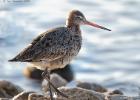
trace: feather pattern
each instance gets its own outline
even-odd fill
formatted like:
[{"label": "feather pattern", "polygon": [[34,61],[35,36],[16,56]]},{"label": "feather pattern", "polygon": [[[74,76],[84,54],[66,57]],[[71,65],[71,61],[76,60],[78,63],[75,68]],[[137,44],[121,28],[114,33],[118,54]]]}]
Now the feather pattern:
[{"label": "feather pattern", "polygon": [[36,38],[33,40],[31,44],[20,53],[14,58],[9,61],[13,61],[28,62],[37,62],[44,61],[52,63],[53,62],[54,64],[54,61],[58,63],[60,61],[63,65],[64,60],[67,60],[69,62],[72,58],[73,57],[77,55],[81,47],[81,35],[77,34],[74,33],[74,29],[73,32],[69,28],[65,27],[60,27],[52,30],[47,31],[41,34]]}]

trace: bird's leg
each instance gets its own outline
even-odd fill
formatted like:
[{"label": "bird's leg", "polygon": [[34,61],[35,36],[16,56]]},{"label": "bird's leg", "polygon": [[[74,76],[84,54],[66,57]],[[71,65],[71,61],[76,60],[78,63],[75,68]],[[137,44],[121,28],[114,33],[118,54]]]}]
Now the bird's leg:
[{"label": "bird's leg", "polygon": [[62,96],[68,98],[68,96],[58,90],[50,81],[46,76],[46,78],[47,80],[57,93],[58,93]]},{"label": "bird's leg", "polygon": [[50,71],[49,71],[46,69],[42,74],[43,79],[47,79],[49,87],[50,96],[51,100],[55,100],[53,98],[53,96],[51,88],[51,84],[49,83],[52,83],[48,81],[50,81]]},{"label": "bird's leg", "polygon": [[[49,84],[48,83],[49,87],[49,88],[51,100],[53,100],[53,96],[51,88],[50,82],[48,82]],[[48,78],[50,81],[50,71],[48,71]]]},{"label": "bird's leg", "polygon": [[[50,76],[48,73],[48,71],[44,71],[42,74],[42,77],[48,81],[49,85],[51,85],[57,93],[58,93],[62,96],[68,98],[68,96],[58,90],[51,82],[49,78]],[[50,73],[50,72],[49,71],[49,73]],[[48,78],[48,76],[49,76],[49,77]],[[49,88],[50,88],[50,87],[49,86]]]}]

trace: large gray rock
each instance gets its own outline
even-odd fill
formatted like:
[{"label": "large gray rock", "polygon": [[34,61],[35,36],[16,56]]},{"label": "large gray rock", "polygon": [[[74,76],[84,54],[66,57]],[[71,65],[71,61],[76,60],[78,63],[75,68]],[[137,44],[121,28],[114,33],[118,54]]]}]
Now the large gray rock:
[{"label": "large gray rock", "polygon": [[60,88],[59,90],[64,93],[68,96],[70,97],[68,99],[59,95],[58,96],[59,99],[62,100],[106,100],[104,98],[106,97],[101,93],[100,93],[90,90],[79,88],[68,88],[62,87],[64,88]]},{"label": "large gray rock", "polygon": [[[68,83],[65,79],[60,76],[60,75],[54,73],[52,74],[51,75],[51,79],[50,80],[53,85],[57,88],[64,86]],[[49,90],[49,86],[47,80],[45,78],[42,83],[42,86],[43,92],[47,92]],[[53,88],[52,89],[54,92]]]}]

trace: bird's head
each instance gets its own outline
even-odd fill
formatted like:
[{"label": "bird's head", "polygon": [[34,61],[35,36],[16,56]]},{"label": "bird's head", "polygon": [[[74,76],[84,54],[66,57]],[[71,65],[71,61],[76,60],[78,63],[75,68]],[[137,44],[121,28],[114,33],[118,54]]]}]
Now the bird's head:
[{"label": "bird's head", "polygon": [[88,25],[98,28],[106,30],[111,31],[110,29],[104,27],[94,23],[87,20],[83,13],[77,10],[72,10],[69,14],[67,21],[67,25],[74,25],[72,24],[79,25]]}]

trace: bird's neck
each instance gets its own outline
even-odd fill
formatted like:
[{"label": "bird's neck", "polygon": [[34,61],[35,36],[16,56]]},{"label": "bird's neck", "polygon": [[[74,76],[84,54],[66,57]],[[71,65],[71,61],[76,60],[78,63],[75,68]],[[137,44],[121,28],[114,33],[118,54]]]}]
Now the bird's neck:
[{"label": "bird's neck", "polygon": [[77,34],[81,34],[80,25],[75,24],[69,21],[66,23],[66,27],[68,28],[73,32]]}]

